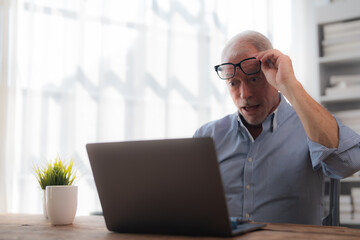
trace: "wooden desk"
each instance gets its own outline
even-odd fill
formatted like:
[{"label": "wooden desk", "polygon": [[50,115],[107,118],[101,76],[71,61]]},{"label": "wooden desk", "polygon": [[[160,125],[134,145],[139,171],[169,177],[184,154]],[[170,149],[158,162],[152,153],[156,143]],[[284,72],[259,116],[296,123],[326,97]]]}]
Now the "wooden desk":
[{"label": "wooden desk", "polygon": [[[195,239],[216,239],[218,238],[204,237],[172,236],[140,234],[122,234],[110,232],[107,230],[102,216],[78,216],[72,225],[62,226],[52,226],[49,221],[44,219],[42,215],[8,214],[0,214],[0,239],[13,239],[36,240],[40,240],[44,239],[49,240],[55,239],[59,240],[84,239],[104,239],[108,240],[123,239],[131,240],[136,239],[168,239],[172,240]],[[284,239],[289,240],[303,239],[336,240],[360,240],[360,230],[343,227],[333,227],[289,224],[268,224],[264,229],[240,235],[234,238],[226,238],[224,239],[257,240],[275,240],[280,240]]]}]

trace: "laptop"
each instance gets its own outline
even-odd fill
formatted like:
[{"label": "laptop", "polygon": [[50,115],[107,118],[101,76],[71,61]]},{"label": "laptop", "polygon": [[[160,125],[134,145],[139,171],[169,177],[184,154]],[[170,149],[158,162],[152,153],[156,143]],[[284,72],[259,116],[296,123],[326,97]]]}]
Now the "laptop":
[{"label": "laptop", "polygon": [[240,224],[230,220],[218,164],[215,148],[211,138],[188,138],[184,139],[149,140],[120,142],[90,143],[86,145],[87,150],[105,221],[108,230],[123,233],[139,233],[214,236],[233,236],[264,227],[266,225],[247,222]]}]

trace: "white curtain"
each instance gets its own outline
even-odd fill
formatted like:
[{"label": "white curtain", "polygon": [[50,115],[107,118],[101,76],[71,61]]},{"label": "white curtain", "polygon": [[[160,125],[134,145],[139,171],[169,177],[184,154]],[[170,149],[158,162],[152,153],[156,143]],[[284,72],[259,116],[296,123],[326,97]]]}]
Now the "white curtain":
[{"label": "white curtain", "polygon": [[39,187],[33,173],[33,165],[54,159],[58,155],[66,159],[74,158],[80,179],[76,183],[79,187],[79,214],[87,214],[100,208],[84,144],[91,142],[184,137],[190,137],[200,125],[235,111],[224,83],[217,78],[212,66],[219,63],[220,52],[226,40],[238,32],[248,29],[260,31],[274,41],[274,45],[286,46],[281,50],[292,52],[291,25],[294,18],[290,12],[294,1],[268,0],[245,1],[227,0],[137,0],[125,1],[111,0],[22,0],[12,1],[0,1],[1,27],[0,135],[0,212],[41,213],[41,207]]}]

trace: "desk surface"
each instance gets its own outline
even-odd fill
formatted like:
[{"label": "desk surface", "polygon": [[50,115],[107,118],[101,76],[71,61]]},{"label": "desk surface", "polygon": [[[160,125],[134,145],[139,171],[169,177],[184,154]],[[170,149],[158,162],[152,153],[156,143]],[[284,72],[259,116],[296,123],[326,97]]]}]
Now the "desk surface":
[{"label": "desk surface", "polygon": [[[102,216],[78,216],[72,225],[62,226],[53,226],[41,215],[11,214],[0,214],[0,239],[14,239],[37,240],[45,239],[50,240],[55,239],[59,240],[80,239],[104,239],[108,240],[123,239],[131,240],[134,239],[171,239],[169,240],[182,239],[215,239],[217,238],[203,237],[171,236],[140,234],[122,234],[110,232],[107,230]],[[232,238],[225,238],[228,239],[254,240],[273,239],[279,240],[284,239],[309,239],[330,240],[334,239],[349,240],[360,240],[360,230],[343,227],[334,227],[287,224],[268,224],[261,230],[251,232]]]}]

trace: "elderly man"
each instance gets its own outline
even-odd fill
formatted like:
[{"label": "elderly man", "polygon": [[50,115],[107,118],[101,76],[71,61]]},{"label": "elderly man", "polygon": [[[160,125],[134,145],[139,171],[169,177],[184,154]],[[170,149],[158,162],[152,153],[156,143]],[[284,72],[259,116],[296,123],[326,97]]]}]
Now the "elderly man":
[{"label": "elderly man", "polygon": [[320,225],[324,175],[334,178],[345,178],[360,170],[360,136],[338,121],[309,95],[295,77],[290,58],[273,48],[269,40],[261,34],[253,31],[246,31],[235,36],[226,45],[222,53],[222,64],[214,67],[218,76],[226,82],[233,101],[237,109],[236,113],[206,124],[197,130],[194,137],[209,136],[213,138],[216,148],[230,215],[256,221],[313,224]]}]

